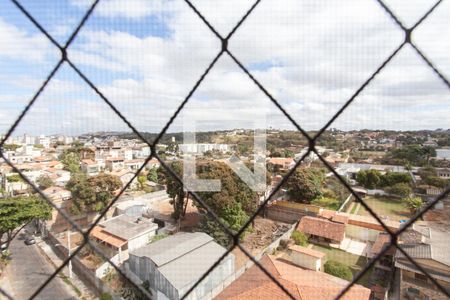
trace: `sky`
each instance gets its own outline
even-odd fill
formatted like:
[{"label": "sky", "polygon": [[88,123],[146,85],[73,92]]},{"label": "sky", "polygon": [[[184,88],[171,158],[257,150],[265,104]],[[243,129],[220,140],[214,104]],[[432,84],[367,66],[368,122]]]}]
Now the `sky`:
[{"label": "sky", "polygon": [[[263,0],[230,39],[228,48],[304,130],[321,129],[327,122],[403,41],[404,34],[375,0],[331,1]],[[159,132],[174,113],[220,50],[220,41],[183,0],[102,0],[68,49],[68,57],[78,67],[139,131]],[[389,63],[331,126],[342,130],[373,129],[417,130],[424,129],[450,128],[450,90],[408,44]],[[198,130],[270,127],[284,129],[295,129],[290,122],[228,55],[222,55],[167,131],[174,132],[193,126]],[[0,1],[0,134],[5,133],[59,60],[60,54],[53,44],[9,1]],[[64,134],[73,135],[97,131],[129,131],[128,127],[95,92],[65,63],[49,83],[16,129],[14,135]],[[59,43],[64,44],[91,4],[92,0],[21,0],[21,4]],[[450,0],[445,0],[413,33],[413,41],[446,77],[450,79]],[[245,0],[192,0],[193,4],[222,36],[226,36],[254,2]],[[414,25],[436,1],[420,0],[410,1],[384,0],[407,27]]]}]

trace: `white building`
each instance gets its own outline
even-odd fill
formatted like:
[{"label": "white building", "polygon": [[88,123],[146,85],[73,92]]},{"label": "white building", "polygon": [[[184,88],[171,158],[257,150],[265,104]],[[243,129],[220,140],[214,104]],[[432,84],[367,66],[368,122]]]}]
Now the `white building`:
[{"label": "white building", "polygon": [[222,152],[227,152],[231,150],[231,146],[227,144],[180,144],[178,149],[182,152],[187,153],[191,153],[202,154],[207,151],[212,151],[214,150]]}]

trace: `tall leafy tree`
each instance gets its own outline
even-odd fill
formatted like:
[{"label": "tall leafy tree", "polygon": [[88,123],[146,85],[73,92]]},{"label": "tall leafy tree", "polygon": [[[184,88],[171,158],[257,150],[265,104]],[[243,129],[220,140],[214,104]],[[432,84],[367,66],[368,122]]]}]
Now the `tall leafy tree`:
[{"label": "tall leafy tree", "polygon": [[73,175],[65,187],[72,192],[73,203],[75,207],[73,212],[99,212],[105,208],[113,197],[115,192],[122,187],[122,183],[118,177],[103,173],[89,178],[85,175],[81,173],[78,173]]},{"label": "tall leafy tree", "polygon": [[147,175],[147,179],[150,181],[157,183],[158,183],[158,169],[154,167],[150,169]]},{"label": "tall leafy tree", "polygon": [[[248,219],[254,212],[258,205],[259,195],[248,187],[225,163],[217,162],[200,163],[197,167],[198,177],[201,179],[220,179],[221,183],[221,190],[216,192],[199,192],[197,193],[206,204],[212,209],[225,225],[233,231],[239,231]],[[204,218],[201,222],[201,229],[212,236],[220,243],[226,246],[229,240],[222,228],[210,216]],[[196,203],[200,211],[206,212],[200,204]]]},{"label": "tall leafy tree", "polygon": [[[160,168],[158,171],[158,176],[166,186],[167,192],[172,199],[171,202],[174,210],[172,216],[175,220],[179,220],[185,213],[184,208],[186,204],[187,198],[187,194],[184,189],[184,186],[164,168]],[[183,166],[181,162],[177,161],[170,164],[169,163],[169,167],[178,177],[183,178]]]},{"label": "tall leafy tree", "polygon": [[44,199],[34,196],[20,196],[18,197],[12,197],[0,199],[0,244],[6,243],[6,247],[9,247],[10,243],[21,229],[33,220],[49,220],[51,217],[51,208]]},{"label": "tall leafy tree", "polygon": [[323,187],[325,179],[324,173],[321,169],[317,168],[297,168],[294,172],[288,179],[286,183],[286,187],[289,194],[292,200],[296,202],[309,203],[315,199],[320,198],[323,194]]}]

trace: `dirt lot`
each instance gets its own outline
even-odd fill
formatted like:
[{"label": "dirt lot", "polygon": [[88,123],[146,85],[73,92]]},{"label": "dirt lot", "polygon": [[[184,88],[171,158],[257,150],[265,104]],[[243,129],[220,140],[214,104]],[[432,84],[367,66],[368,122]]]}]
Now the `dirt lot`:
[{"label": "dirt lot", "polygon": [[[197,226],[201,216],[198,212],[198,208],[194,205],[192,200],[189,200],[188,205],[186,209],[186,214],[181,222],[181,229],[188,231],[193,228]],[[168,220],[172,219],[173,208],[172,203],[171,205],[169,201],[159,202],[158,205],[157,210],[160,215],[165,217],[164,219]]]},{"label": "dirt lot", "polygon": [[253,230],[245,236],[241,243],[244,248],[253,254],[258,254],[259,251],[270,244],[274,240],[279,236],[285,232],[289,228],[289,224],[274,221],[269,219],[265,219],[257,216],[254,223]]},{"label": "dirt lot", "polygon": [[423,219],[426,221],[433,221],[438,222],[444,224],[450,225],[450,218],[449,220],[450,212],[450,205],[449,201],[445,201],[443,209],[439,209],[431,210],[425,213]]}]

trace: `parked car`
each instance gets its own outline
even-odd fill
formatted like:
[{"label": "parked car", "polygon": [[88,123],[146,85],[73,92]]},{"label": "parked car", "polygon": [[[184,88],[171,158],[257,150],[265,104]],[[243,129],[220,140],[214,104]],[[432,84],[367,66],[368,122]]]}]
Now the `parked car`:
[{"label": "parked car", "polygon": [[4,243],[0,245],[0,250],[2,254],[5,254],[7,250],[7,243]]},{"label": "parked car", "polygon": [[35,237],[27,237],[25,240],[25,244],[28,245],[32,245],[36,243],[35,239],[33,238]]}]

